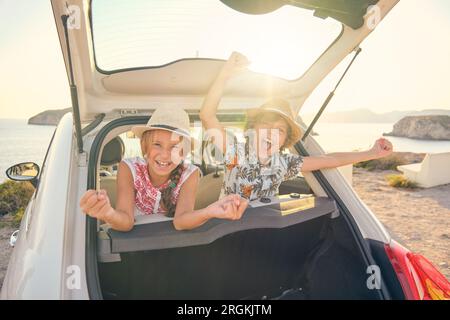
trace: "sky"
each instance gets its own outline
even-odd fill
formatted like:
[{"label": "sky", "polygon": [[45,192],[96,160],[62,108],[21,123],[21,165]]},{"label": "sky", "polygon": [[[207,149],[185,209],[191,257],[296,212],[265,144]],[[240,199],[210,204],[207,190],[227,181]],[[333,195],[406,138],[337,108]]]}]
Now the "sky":
[{"label": "sky", "polygon": [[[327,111],[336,111],[360,108],[367,108],[378,113],[400,110],[418,110],[434,108],[450,109],[450,0],[402,0],[361,46],[363,51],[341,85]],[[58,109],[71,106],[67,77],[49,0],[0,0],[0,118],[27,118],[47,109]],[[343,63],[338,69],[325,80],[307,101],[302,111],[306,113],[316,110],[334,83],[339,71],[344,67]]]}]

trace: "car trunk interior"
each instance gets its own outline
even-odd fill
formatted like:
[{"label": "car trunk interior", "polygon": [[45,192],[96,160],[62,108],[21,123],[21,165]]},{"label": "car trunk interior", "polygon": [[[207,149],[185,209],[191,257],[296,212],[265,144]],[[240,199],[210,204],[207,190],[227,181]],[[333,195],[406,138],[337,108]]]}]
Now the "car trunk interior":
[{"label": "car trunk interior", "polygon": [[[315,196],[305,178],[299,177],[293,180],[283,182],[280,187],[280,195],[302,194],[315,198],[315,207],[296,210],[284,216],[280,204],[248,209],[241,220],[232,222],[215,219],[192,231],[175,231],[171,221],[138,225],[130,232],[126,233],[109,230],[105,231],[106,239],[97,239],[98,277],[103,299],[379,299],[376,290],[369,290],[366,285],[367,277],[367,265],[346,220],[333,199]],[[102,155],[102,164],[107,159],[115,163],[122,158],[110,145]],[[200,199],[213,189],[201,180],[198,188],[207,187],[201,192]],[[204,178],[206,182],[215,172],[210,167]],[[111,255],[114,259],[102,259],[105,255]],[[215,180],[212,185],[221,186]]]},{"label": "car trunk interior", "polygon": [[104,299],[294,299],[377,299],[375,292],[368,289],[366,285],[367,276],[364,262],[342,216],[333,219],[329,216],[324,216],[281,229],[257,229],[238,232],[224,236],[209,244],[177,248],[121,253],[121,262],[99,263],[100,282]]}]

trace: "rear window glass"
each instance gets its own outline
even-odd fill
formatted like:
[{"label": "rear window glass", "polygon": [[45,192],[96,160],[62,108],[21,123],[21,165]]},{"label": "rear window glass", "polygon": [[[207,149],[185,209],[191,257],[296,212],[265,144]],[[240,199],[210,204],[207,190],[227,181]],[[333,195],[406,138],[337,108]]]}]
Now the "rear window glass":
[{"label": "rear window glass", "polygon": [[260,15],[251,15],[238,12],[230,8],[218,0],[163,0],[135,0],[131,1],[115,0],[92,0],[92,18],[94,46],[97,68],[109,72],[123,69],[161,66],[184,58],[202,58],[227,59],[232,51],[240,51],[252,61],[251,70],[266,73],[288,79],[295,79],[301,76],[308,68],[340,34],[343,25],[330,18],[324,20],[313,16],[312,11],[287,5],[271,13]]}]

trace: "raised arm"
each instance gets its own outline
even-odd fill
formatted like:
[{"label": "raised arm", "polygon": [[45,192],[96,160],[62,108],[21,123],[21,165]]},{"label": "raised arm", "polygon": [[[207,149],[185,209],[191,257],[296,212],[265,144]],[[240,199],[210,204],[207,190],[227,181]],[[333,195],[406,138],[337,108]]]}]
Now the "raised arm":
[{"label": "raised arm", "polygon": [[225,151],[224,127],[219,121],[216,114],[225,87],[228,79],[245,70],[249,63],[248,59],[243,55],[237,52],[233,52],[225,64],[220,71],[217,77],[211,86],[204,100],[200,113],[200,117],[203,127],[215,136],[217,134],[221,134],[223,141],[222,150]]},{"label": "raised arm", "polygon": [[387,156],[393,152],[393,148],[392,144],[389,140],[382,138],[377,140],[372,148],[368,150],[359,152],[349,152],[331,153],[319,156],[314,156],[304,157],[301,171],[305,172],[329,168],[333,168],[369,160],[381,158]]}]

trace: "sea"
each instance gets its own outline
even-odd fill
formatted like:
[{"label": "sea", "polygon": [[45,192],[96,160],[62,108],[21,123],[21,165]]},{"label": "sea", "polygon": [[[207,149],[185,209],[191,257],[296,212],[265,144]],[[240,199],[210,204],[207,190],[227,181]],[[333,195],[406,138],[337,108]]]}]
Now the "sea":
[{"label": "sea", "polygon": [[[0,183],[7,179],[5,172],[12,165],[23,162],[34,162],[41,166],[50,142],[51,137],[56,127],[52,126],[28,125],[26,119],[0,119]],[[337,152],[363,150],[370,148],[373,144],[383,133],[392,131],[393,123],[322,123],[318,122],[314,130],[318,135],[314,137],[326,152]],[[425,153],[431,153],[450,152],[450,141],[435,141],[419,140],[395,137],[386,137],[394,144],[394,151]]]}]

